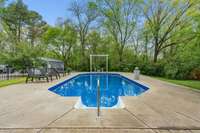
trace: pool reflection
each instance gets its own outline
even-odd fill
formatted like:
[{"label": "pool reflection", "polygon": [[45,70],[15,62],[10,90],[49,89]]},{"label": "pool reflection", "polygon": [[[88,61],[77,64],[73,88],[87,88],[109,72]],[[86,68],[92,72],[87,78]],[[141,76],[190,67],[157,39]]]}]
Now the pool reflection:
[{"label": "pool reflection", "polygon": [[49,89],[50,90],[59,95],[64,96],[80,96],[83,104],[87,106],[88,107],[96,107],[97,105],[97,80],[100,80],[100,106],[103,107],[111,107],[117,104],[118,100],[119,100],[119,96],[136,96],[148,90],[148,88],[144,86],[125,78],[118,74],[104,74],[100,73],[102,74],[81,74],[67,81]]}]

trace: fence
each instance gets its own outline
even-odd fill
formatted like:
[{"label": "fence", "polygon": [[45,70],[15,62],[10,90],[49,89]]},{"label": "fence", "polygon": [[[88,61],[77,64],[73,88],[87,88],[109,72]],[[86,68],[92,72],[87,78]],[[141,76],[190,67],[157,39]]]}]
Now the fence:
[{"label": "fence", "polygon": [[24,73],[20,73],[18,72],[12,73],[6,72],[8,73],[0,73],[0,81],[5,80],[16,79],[14,78],[24,77],[28,74]]}]

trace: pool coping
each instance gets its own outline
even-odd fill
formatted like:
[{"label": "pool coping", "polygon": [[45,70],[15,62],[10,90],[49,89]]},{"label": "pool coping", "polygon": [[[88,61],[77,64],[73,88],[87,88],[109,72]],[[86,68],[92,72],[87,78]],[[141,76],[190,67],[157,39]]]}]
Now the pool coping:
[{"label": "pool coping", "polygon": [[79,73],[61,82],[57,83],[57,84],[52,86],[49,88],[48,89],[49,91],[53,91],[51,90],[58,86],[63,84],[70,80],[71,80],[81,75],[92,74],[109,74],[118,75],[127,80],[133,82],[133,83],[143,87],[147,90],[150,89],[150,86],[141,82],[140,82],[137,80],[135,80],[131,79],[120,73],[114,72],[82,72],[84,73]]}]

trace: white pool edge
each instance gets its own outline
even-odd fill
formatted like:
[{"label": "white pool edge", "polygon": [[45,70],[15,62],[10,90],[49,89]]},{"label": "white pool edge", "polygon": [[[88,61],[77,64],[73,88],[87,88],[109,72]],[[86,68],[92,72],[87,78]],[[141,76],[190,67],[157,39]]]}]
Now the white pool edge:
[{"label": "white pool edge", "polygon": [[[111,107],[101,107],[101,109],[121,109],[125,108],[125,105],[122,100],[120,96],[119,97],[117,104]],[[95,107],[88,107],[82,103],[81,97],[79,97],[79,98],[75,105],[74,106],[75,109],[98,109]]]}]

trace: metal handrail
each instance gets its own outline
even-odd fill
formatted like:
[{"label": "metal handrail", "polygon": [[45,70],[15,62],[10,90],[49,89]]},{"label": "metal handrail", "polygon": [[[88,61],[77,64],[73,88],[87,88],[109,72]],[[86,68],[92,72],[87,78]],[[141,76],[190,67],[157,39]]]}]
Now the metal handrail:
[{"label": "metal handrail", "polygon": [[97,83],[97,117],[100,117],[100,80],[98,78]]}]

